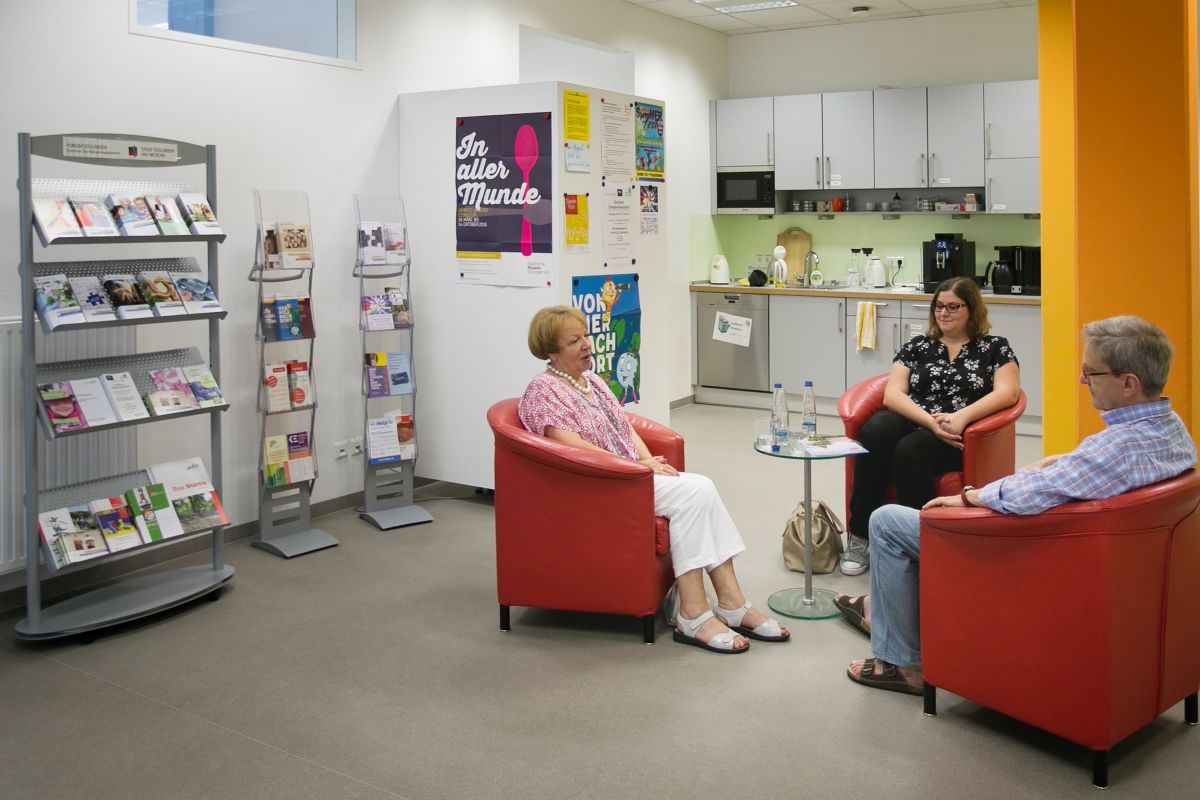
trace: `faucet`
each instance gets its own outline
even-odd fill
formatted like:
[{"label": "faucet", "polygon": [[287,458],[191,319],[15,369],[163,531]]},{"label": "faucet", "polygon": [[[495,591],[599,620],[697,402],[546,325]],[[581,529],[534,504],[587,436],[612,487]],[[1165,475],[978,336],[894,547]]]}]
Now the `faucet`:
[{"label": "faucet", "polygon": [[[813,268],[819,266],[820,260],[817,254],[814,250],[809,250],[804,257],[803,263],[804,273],[803,285],[807,287],[811,285],[811,273]],[[810,268],[810,257],[812,261],[812,265]]]}]

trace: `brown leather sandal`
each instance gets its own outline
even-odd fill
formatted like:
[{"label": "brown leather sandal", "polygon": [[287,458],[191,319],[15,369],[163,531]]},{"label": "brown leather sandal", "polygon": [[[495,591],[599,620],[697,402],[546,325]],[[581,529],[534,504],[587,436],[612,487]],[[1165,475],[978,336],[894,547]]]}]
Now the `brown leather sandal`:
[{"label": "brown leather sandal", "polygon": [[856,676],[849,667],[847,673],[851,680],[866,687],[908,694],[923,695],[924,691],[923,684],[915,686],[909,683],[905,678],[898,667],[881,659],[872,657],[865,660],[860,675]]}]

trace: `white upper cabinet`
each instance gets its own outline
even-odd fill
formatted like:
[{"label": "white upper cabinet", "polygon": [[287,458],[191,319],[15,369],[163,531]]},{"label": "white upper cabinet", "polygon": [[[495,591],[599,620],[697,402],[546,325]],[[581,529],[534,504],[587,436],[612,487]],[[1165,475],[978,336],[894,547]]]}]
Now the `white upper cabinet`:
[{"label": "white upper cabinet", "polygon": [[1039,110],[1038,101],[1038,80],[984,83],[985,155],[987,159],[1006,158],[1027,158],[1040,156]]},{"label": "white upper cabinet", "polygon": [[822,120],[825,188],[836,190],[873,188],[875,184],[874,168],[873,95],[871,91],[828,93],[822,95]]},{"label": "white upper cabinet", "polygon": [[1002,213],[1040,213],[1040,158],[987,159],[987,171],[986,198],[988,211]]},{"label": "white upper cabinet", "polygon": [[984,92],[982,83],[928,87],[928,141],[929,145],[928,178],[930,187],[959,187],[984,185]]},{"label": "white upper cabinet", "polygon": [[773,98],[767,97],[720,100],[716,104],[716,167],[760,166],[770,166],[775,163],[774,140]]},{"label": "white upper cabinet", "polygon": [[824,166],[822,144],[822,115],[820,94],[774,97],[774,116],[776,152],[776,165],[775,184],[777,189],[790,190],[824,189]]},{"label": "white upper cabinet", "polygon": [[873,91],[874,115],[874,140],[875,186],[882,188],[921,188],[927,186],[928,174],[928,156],[926,88],[914,88]]},{"label": "white upper cabinet", "polygon": [[879,188],[922,188],[983,186],[984,180],[983,84],[966,84],[878,91],[874,91],[874,108],[875,186]]}]

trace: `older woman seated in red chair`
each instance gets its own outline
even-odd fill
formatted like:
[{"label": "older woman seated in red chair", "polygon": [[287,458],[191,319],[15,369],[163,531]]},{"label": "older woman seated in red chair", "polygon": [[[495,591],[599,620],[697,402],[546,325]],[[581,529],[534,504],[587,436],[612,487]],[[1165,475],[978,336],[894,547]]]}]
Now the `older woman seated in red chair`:
[{"label": "older woman seated in red chair", "polygon": [[[535,358],[548,360],[546,370],[530,382],[518,406],[521,423],[530,431],[576,447],[606,452],[645,463],[654,470],[654,514],[670,519],[670,549],[679,601],[675,641],[728,655],[747,652],[751,640],[787,641],[791,634],[776,621],[763,615],[746,600],[737,581],[732,559],[746,548],[742,538],[710,479],[698,474],[677,471],[661,457],[654,457],[628,421],[608,385],[591,371],[592,359],[585,318],[579,310],[562,305],[541,309],[531,320],[527,345]],[[707,571],[719,601],[715,612],[710,608],[702,579]]]},{"label": "older woman seated in red chair", "polygon": [[884,406],[865,423],[858,438],[870,453],[854,458],[854,480],[849,505],[849,541],[839,567],[844,574],[857,575],[869,569],[868,528],[871,514],[882,505],[888,486],[894,484],[897,504],[918,509],[935,496],[934,483],[937,474],[962,470],[962,432],[971,423],[1016,403],[1021,393],[1017,358],[1005,337],[990,335],[986,308],[974,279],[959,277],[942,282],[933,293],[926,333],[904,344],[894,358],[884,395]]}]

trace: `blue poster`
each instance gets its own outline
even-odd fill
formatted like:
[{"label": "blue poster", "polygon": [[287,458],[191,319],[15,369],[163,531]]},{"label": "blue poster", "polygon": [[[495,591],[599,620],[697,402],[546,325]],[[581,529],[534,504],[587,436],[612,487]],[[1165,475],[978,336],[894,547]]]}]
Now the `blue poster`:
[{"label": "blue poster", "polygon": [[573,279],[572,306],[579,309],[586,317],[593,358],[592,370],[607,383],[622,405],[639,402],[641,377],[640,340],[640,328],[641,316],[637,274],[578,276]]}]

